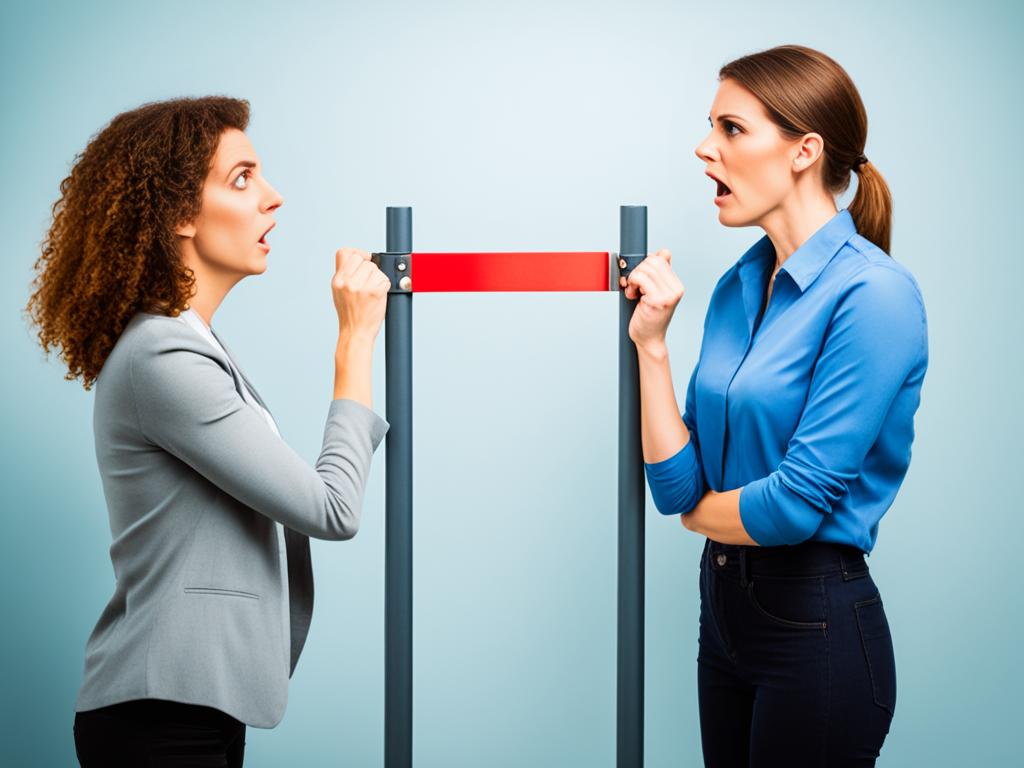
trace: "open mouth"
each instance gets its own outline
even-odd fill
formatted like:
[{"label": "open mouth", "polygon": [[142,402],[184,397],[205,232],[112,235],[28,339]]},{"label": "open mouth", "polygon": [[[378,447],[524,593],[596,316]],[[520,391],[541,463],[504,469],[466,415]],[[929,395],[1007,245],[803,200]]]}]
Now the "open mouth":
[{"label": "open mouth", "polygon": [[719,179],[706,170],[705,174],[715,182],[717,186],[716,197],[716,202],[722,198],[732,194],[731,189]]},{"label": "open mouth", "polygon": [[266,238],[269,233],[276,225],[276,223],[270,226],[261,236],[258,241],[259,244],[269,247]]}]

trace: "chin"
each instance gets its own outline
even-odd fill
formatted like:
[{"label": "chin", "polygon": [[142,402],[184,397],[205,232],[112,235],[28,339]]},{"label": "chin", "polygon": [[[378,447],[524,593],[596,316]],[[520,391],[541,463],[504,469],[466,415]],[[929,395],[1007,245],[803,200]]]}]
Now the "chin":
[{"label": "chin", "polygon": [[268,259],[264,256],[252,261],[248,266],[247,274],[253,276],[262,274],[267,270],[268,264]]},{"label": "chin", "polygon": [[733,213],[720,210],[718,218],[721,225],[728,227],[741,227],[746,225],[746,222],[742,221]]},{"label": "chin", "polygon": [[718,218],[720,223],[724,226],[732,228],[738,228],[758,225],[758,219],[737,211],[728,211],[724,209],[720,209]]}]

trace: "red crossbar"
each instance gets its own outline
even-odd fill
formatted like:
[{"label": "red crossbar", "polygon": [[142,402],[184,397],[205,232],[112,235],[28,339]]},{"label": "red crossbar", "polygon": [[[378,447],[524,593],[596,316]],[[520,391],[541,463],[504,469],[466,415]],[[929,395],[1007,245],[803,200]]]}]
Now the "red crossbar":
[{"label": "red crossbar", "polygon": [[609,291],[609,252],[553,252],[423,253],[412,253],[412,293],[429,292],[542,291]]}]

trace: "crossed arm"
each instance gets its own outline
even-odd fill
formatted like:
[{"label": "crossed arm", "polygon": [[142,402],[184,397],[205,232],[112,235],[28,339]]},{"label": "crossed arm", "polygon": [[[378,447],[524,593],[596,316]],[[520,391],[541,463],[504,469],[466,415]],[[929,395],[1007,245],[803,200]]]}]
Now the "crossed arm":
[{"label": "crossed arm", "polygon": [[757,542],[752,539],[744,527],[740,515],[739,499],[742,488],[719,493],[709,489],[691,512],[680,515],[683,526],[689,530],[703,535],[719,543],[758,546]]},{"label": "crossed arm", "polygon": [[[667,350],[664,346],[653,345],[638,349],[641,389],[642,444],[645,462],[651,464],[669,459],[687,447],[691,438],[691,432],[684,420],[678,417],[679,412],[673,388]],[[740,489],[720,493],[704,488],[701,469],[698,465],[690,475],[695,479],[691,485],[679,489],[681,497],[690,497],[689,503],[684,499],[666,501],[656,498],[658,504],[677,504],[685,509],[692,506],[692,499],[699,497],[699,501],[687,512],[680,515],[683,527],[721,543],[753,545],[757,544],[746,531],[740,518],[739,505]],[[694,398],[692,378],[687,397],[688,401]],[[692,402],[688,402],[692,411]]]},{"label": "crossed arm", "polygon": [[[681,513],[684,527],[726,544],[791,545],[810,539],[859,475],[901,388],[907,380],[920,381],[928,357],[924,311],[912,282],[891,268],[879,268],[853,279],[837,304],[821,351],[811,373],[807,399],[784,456],[775,470],[734,490],[706,493],[699,450],[686,448],[697,441],[694,388],[695,376],[691,378],[684,414],[668,431],[661,427],[662,435],[672,436],[681,421],[687,434],[683,439],[663,439],[659,449],[648,451],[649,443],[644,446],[650,484],[658,507],[665,514]],[[641,378],[655,370],[651,361],[645,364],[641,356]],[[664,370],[653,375],[670,381],[665,355]],[[892,459],[896,462],[908,460],[909,442],[900,449],[908,455]],[[659,430],[659,425],[642,421],[643,429]],[[916,402],[905,401],[901,407],[916,409]]]}]

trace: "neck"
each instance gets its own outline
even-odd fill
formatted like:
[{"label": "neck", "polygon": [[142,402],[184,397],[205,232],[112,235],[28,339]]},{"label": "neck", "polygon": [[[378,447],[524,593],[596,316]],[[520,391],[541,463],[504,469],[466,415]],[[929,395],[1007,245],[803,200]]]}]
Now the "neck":
[{"label": "neck", "polygon": [[212,325],[213,316],[228,293],[244,276],[236,272],[229,272],[213,267],[201,260],[189,245],[184,250],[182,257],[185,264],[195,275],[194,295],[189,299],[189,305],[208,326]]},{"label": "neck", "polygon": [[763,228],[773,245],[776,253],[776,270],[807,240],[838,212],[834,198],[821,192],[820,188],[813,191],[797,188],[789,198],[762,218],[757,224]]}]

